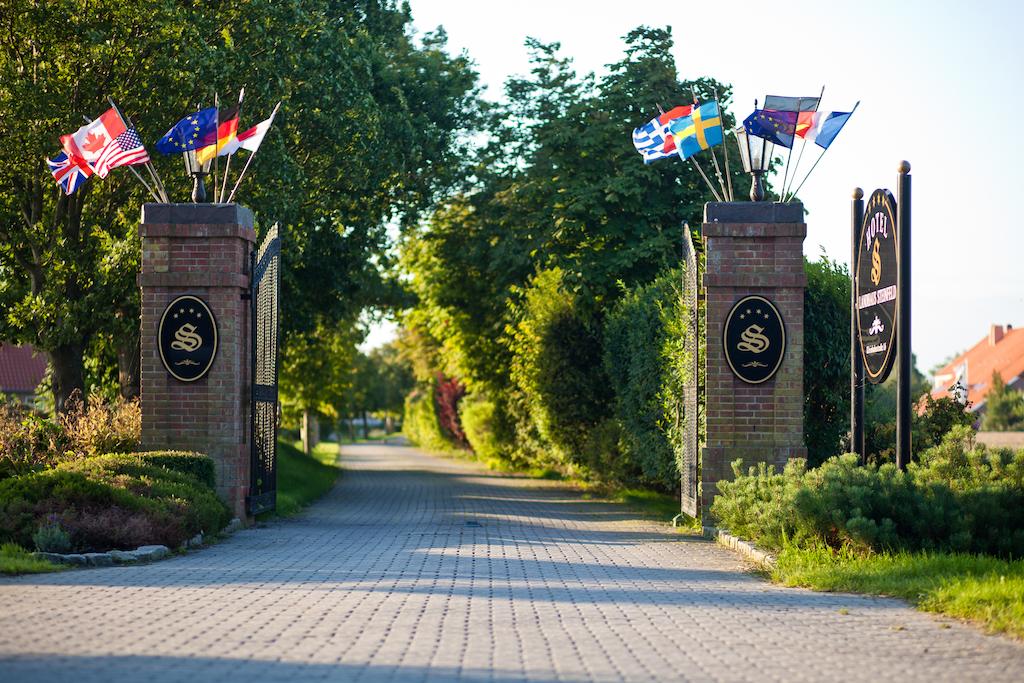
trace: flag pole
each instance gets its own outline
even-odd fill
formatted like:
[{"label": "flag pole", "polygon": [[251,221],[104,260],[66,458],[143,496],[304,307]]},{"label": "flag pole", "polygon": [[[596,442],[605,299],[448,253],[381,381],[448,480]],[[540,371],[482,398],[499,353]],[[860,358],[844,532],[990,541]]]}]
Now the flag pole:
[{"label": "flag pole", "polygon": [[[790,180],[790,184],[788,190],[785,186],[783,189],[783,202],[787,202],[786,196],[795,180],[802,158],[803,152],[806,146],[806,138],[801,135],[801,149],[796,163],[794,167],[794,178]],[[823,85],[816,105],[813,112],[817,112],[824,94],[825,86]],[[797,126],[799,126],[799,117],[801,112],[798,111],[798,115]],[[795,194],[795,193],[789,195],[790,201]]]},{"label": "flag pole", "polygon": [[708,177],[694,157],[690,157],[689,160],[696,168],[702,177],[715,198],[719,202],[723,201],[721,197],[718,194]]},{"label": "flag pole", "polygon": [[[169,203],[166,192],[161,181],[157,175],[155,175],[155,170],[152,166],[152,161],[150,160],[142,164],[146,167],[155,188],[158,202]],[[123,124],[137,130],[134,123],[127,114],[120,109],[112,97],[108,96],[107,98],[112,107],[119,116]],[[129,167],[141,181],[141,175],[136,172],[132,165]]]},{"label": "flag pole", "polygon": [[[795,196],[812,173],[822,158],[831,146],[830,142],[830,146],[825,148],[812,167],[793,193],[791,196]],[[861,101],[858,101],[854,106],[850,113],[850,117],[855,112]]]},{"label": "flag pole", "polygon": [[[262,144],[262,141],[259,147],[251,153],[248,159],[227,200],[227,203],[231,203],[234,196],[249,167]],[[278,102],[271,114],[270,119],[273,120],[280,106],[281,102]]]},{"label": "flag pole", "polygon": [[[149,192],[158,203],[162,201],[160,198],[154,191],[145,181],[142,177],[130,164],[128,167],[140,182]],[[92,123],[94,120],[83,114],[83,119],[88,123]]]},{"label": "flag pole", "polygon": [[[218,203],[223,203],[222,201],[226,192],[226,187],[230,165],[233,153],[233,152],[227,155],[225,171],[225,175],[224,175],[221,189],[218,198]],[[239,108],[238,113],[240,118],[241,110],[241,106],[244,96],[244,86],[240,89],[238,102]],[[237,123],[236,125],[236,139],[237,137]]]},{"label": "flag pole", "polygon": [[718,95],[717,89],[715,89],[715,99],[719,102],[720,114],[722,120],[723,136],[723,150],[725,166],[725,172],[728,185],[728,201],[734,201],[734,196],[729,165],[728,146],[726,143],[726,138],[727,132],[725,126],[725,112]]},{"label": "flag pole", "polygon": [[216,189],[218,185],[219,173],[219,153],[220,125],[219,96],[215,91],[215,106],[217,113],[215,124],[215,141],[214,145],[215,149],[214,164],[214,180],[213,184],[214,192],[214,200],[219,199],[216,195]]}]

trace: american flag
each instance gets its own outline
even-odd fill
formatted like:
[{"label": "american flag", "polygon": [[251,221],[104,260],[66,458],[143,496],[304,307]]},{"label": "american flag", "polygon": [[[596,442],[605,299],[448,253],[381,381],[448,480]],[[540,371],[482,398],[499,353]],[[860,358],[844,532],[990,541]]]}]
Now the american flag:
[{"label": "american flag", "polygon": [[95,164],[95,173],[104,179],[111,169],[121,166],[148,163],[150,159],[137,133],[134,128],[128,128],[105,146]]},{"label": "american flag", "polygon": [[53,159],[47,159],[48,166],[57,183],[62,187],[67,195],[72,194],[93,174],[93,170],[89,163],[83,160],[70,158],[65,152],[61,152]]}]

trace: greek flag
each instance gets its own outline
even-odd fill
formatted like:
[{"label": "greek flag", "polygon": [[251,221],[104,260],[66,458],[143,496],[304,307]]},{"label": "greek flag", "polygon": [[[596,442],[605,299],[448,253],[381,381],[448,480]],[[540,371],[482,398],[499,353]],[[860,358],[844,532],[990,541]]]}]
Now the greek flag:
[{"label": "greek flag", "polygon": [[633,145],[642,156],[645,164],[649,164],[656,160],[673,156],[676,152],[676,145],[669,129],[671,122],[679,118],[689,115],[692,110],[692,106],[677,106],[669,111],[661,114],[642,126],[633,130]]}]

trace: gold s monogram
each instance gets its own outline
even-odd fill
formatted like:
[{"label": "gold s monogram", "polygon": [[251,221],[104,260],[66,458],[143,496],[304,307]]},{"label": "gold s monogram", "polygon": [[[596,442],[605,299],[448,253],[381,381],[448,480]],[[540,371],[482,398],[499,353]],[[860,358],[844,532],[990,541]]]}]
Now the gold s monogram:
[{"label": "gold s monogram", "polygon": [[196,333],[196,327],[190,323],[186,323],[179,328],[174,335],[176,340],[170,343],[171,349],[188,352],[193,352],[202,346],[203,340],[201,336]]},{"label": "gold s monogram", "polygon": [[764,328],[756,324],[752,324],[741,333],[741,341],[737,345],[737,349],[758,354],[763,352],[768,349],[770,342],[768,338],[763,334]]},{"label": "gold s monogram", "polygon": [[879,284],[881,275],[881,260],[879,250],[879,240],[875,238],[871,256],[872,264],[870,275],[871,280],[876,287]]}]

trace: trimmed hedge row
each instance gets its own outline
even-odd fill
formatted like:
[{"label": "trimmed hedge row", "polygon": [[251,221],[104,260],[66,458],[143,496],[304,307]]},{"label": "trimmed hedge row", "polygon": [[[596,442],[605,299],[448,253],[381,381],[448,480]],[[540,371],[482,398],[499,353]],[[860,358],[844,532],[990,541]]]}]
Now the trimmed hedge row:
[{"label": "trimmed hedge row", "polygon": [[216,533],[228,523],[231,513],[213,490],[213,462],[205,456],[193,453],[154,452],[130,454],[111,454],[71,461],[48,470],[30,473],[0,481],[0,542],[13,542],[25,547],[32,547],[34,533],[42,527],[58,525],[70,535],[73,549],[77,551],[104,551],[112,549],[128,549],[147,544],[162,544],[174,549],[199,532]]}]

